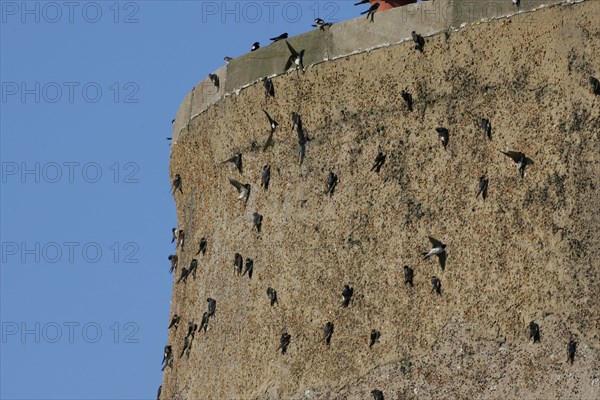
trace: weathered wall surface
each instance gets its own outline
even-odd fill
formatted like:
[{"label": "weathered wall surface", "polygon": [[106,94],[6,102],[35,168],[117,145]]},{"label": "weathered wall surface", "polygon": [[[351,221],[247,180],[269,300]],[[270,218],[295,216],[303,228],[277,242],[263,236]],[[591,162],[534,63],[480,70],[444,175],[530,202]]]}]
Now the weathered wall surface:
[{"label": "weathered wall surface", "polygon": [[[261,84],[220,100],[191,121],[172,148],[171,175],[182,174],[183,194],[175,194],[179,225],[187,234],[185,252],[179,251],[180,267],[189,265],[201,236],[210,241],[196,278],[174,285],[171,312],[183,316],[180,328],[168,335],[176,357],[172,368],[165,371],[162,398],[192,399],[217,398],[237,399],[318,398],[366,399],[376,387],[388,398],[600,398],[600,264],[596,249],[600,248],[600,98],[591,93],[587,78],[600,75],[600,1],[587,2],[556,6],[429,37],[422,54],[410,42],[316,65],[305,72],[274,77],[276,96],[268,99]],[[189,359],[179,357],[190,319],[198,324],[209,296],[217,300],[217,312],[206,333],[196,333]],[[443,272],[435,260],[423,260],[419,253],[428,247],[428,234],[448,244],[448,264]],[[298,112],[310,137],[303,165],[297,165],[297,136],[291,129],[290,112]],[[500,150],[524,151],[535,163],[521,180],[513,163]],[[233,276],[234,253],[255,259],[253,278]],[[247,205],[239,201],[228,177],[253,185]],[[263,152],[261,148],[270,132],[263,109],[281,123],[274,136],[274,146]],[[490,178],[488,200],[474,198],[480,175]],[[219,164],[237,150],[243,153],[244,169],[241,175],[232,164]],[[332,198],[324,194],[328,171],[338,174],[340,181]],[[354,286],[354,300],[349,308],[340,308],[343,284]],[[484,116],[493,122],[492,140],[484,139],[476,121]],[[528,324],[533,319],[541,326],[541,343],[528,341]],[[259,188],[262,166],[271,165],[272,176],[269,191]],[[579,342],[574,365],[567,363],[566,346],[571,336]],[[434,130],[440,125],[450,129],[450,142],[444,151]],[[388,155],[380,174],[369,171],[378,150]],[[415,288],[403,285],[402,265],[415,269]],[[415,110],[409,113],[399,95],[403,88],[414,94]],[[333,320],[335,328],[330,348],[322,341],[323,325]],[[293,336],[287,355],[277,350],[283,329]],[[252,213],[264,214],[263,232],[252,231]],[[270,286],[278,290],[279,303],[271,308],[265,290]],[[432,293],[430,279],[434,275],[442,279],[442,296]],[[368,349],[369,334],[374,327],[382,332],[380,342]]]}]

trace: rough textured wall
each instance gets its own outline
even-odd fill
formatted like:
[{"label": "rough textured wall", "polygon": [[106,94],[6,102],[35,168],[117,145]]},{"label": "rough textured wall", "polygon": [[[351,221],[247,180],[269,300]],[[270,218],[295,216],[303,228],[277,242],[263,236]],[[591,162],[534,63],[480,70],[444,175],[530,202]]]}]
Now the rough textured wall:
[{"label": "rough textured wall", "polygon": [[[179,329],[168,334],[176,356],[172,367],[165,370],[162,397],[183,399],[368,398],[372,389],[381,389],[386,398],[598,398],[600,394],[600,297],[598,249],[600,245],[600,97],[592,95],[587,78],[600,75],[600,1],[590,1],[579,4],[556,6],[431,37],[420,54],[411,42],[322,64],[305,71],[274,78],[276,97],[268,98],[260,84],[223,99],[191,122],[188,133],[181,135],[172,150],[171,173],[182,175],[183,193],[175,194],[179,226],[187,232],[185,252],[179,251],[180,269],[196,256],[199,261],[198,277],[174,285],[171,312],[183,316]],[[196,333],[189,359],[180,356],[189,320],[199,323],[208,296],[217,300],[217,310],[207,332]],[[423,260],[420,252],[429,248],[428,234],[447,243],[447,265],[443,272],[435,259]],[[290,112],[298,112],[310,139],[303,164],[299,166],[297,137],[291,128]],[[521,180],[515,164],[499,150],[521,150],[534,161]],[[255,259],[253,278],[233,276],[234,253]],[[247,205],[239,201],[228,177],[253,185]],[[271,149],[261,151],[269,131],[263,108],[279,122]],[[474,198],[480,175],[489,177],[489,198]],[[338,174],[339,182],[332,198],[324,194],[329,170]],[[340,307],[343,284],[355,287],[351,307]],[[480,117],[492,120],[492,140],[485,140],[477,122]],[[243,174],[231,164],[219,164],[239,150],[243,155]],[[566,344],[572,336],[578,343],[574,365],[567,363]],[[271,182],[268,192],[260,188],[262,166],[271,165]],[[388,155],[380,174],[369,171],[379,150]],[[284,329],[292,335],[287,354],[278,353],[279,338]],[[447,150],[442,147],[434,128],[444,126],[451,132]],[[530,320],[540,325],[541,343],[528,341]],[[408,112],[400,95],[402,88],[414,94],[414,112]],[[402,266],[414,268],[414,289],[403,284]],[[329,348],[323,341],[323,325],[332,320],[335,328]],[[270,308],[265,289],[270,286],[278,291],[279,303]],[[252,213],[264,215],[262,233],[252,230]],[[433,294],[430,281],[433,274],[442,280],[442,296]],[[200,237],[209,239],[206,255],[195,256]],[[381,340],[369,349],[369,334],[374,327],[381,332]]]}]

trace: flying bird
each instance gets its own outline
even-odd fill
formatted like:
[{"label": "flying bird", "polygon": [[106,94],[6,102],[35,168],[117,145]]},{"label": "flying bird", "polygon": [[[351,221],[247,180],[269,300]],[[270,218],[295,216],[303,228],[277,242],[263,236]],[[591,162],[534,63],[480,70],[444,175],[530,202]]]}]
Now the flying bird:
[{"label": "flying bird", "polygon": [[330,344],[331,338],[334,330],[334,326],[332,322],[327,322],[324,327],[324,339],[326,343],[327,346],[331,345]]},{"label": "flying bird", "polygon": [[200,241],[199,244],[199,248],[196,254],[197,255],[199,255],[201,253],[204,255],[206,251],[207,245],[207,239],[203,237]]},{"label": "flying bird", "polygon": [[253,230],[255,227],[258,233],[260,233],[261,232],[263,216],[260,214],[256,212],[254,212],[253,215]]},{"label": "flying bird", "polygon": [[250,194],[251,189],[251,185],[249,184],[243,184],[236,180],[229,178],[229,182],[236,188],[239,194],[238,199],[239,200],[244,199],[244,202],[247,202]]},{"label": "flying bird", "polygon": [[270,300],[270,305],[273,306],[276,302],[277,304],[277,294],[276,290],[270,287],[268,287],[266,292]]},{"label": "flying bird", "polygon": [[269,185],[270,181],[270,166],[268,165],[264,165],[263,167],[261,179],[261,187],[265,189],[263,190],[268,190]]},{"label": "flying bird", "polygon": [[592,76],[590,76],[589,80],[591,87],[592,93],[595,95],[600,95],[600,81],[596,78]]},{"label": "flying bird", "polygon": [[532,321],[531,321],[529,325],[530,337],[529,335],[530,340],[533,339],[533,343],[540,342],[540,333],[539,326],[536,322]]},{"label": "flying bird", "polygon": [[283,355],[287,353],[286,352],[291,340],[291,335],[286,332],[282,333],[282,334],[280,338],[280,344],[277,350],[281,349],[281,352]]},{"label": "flying bird", "polygon": [[371,391],[371,395],[372,394],[374,400],[385,400],[383,392],[377,389],[375,389]]},{"label": "flying bird", "polygon": [[338,178],[336,174],[331,171],[330,171],[327,178],[327,189],[326,194],[329,194],[330,197],[333,196],[335,188],[336,187],[338,182]]},{"label": "flying bird", "polygon": [[346,284],[343,289],[342,294],[342,307],[347,308],[349,305],[353,295],[353,288]]},{"label": "flying bird", "polygon": [[284,33],[276,37],[268,39],[271,40],[272,42],[276,42],[280,40],[287,39],[288,37],[288,33]]},{"label": "flying bird", "polygon": [[371,2],[369,1],[371,0],[362,0],[356,3],[354,3],[354,6],[361,5],[367,3]]},{"label": "flying bird", "polygon": [[242,155],[240,152],[236,152],[233,156],[226,160],[220,163],[222,164],[229,163],[233,163],[236,167],[239,172],[242,173]]},{"label": "flying bird", "polygon": [[287,40],[285,42],[289,50],[290,54],[285,66],[284,71],[287,71],[292,65],[296,65],[296,69],[300,69],[305,70],[303,64],[303,58],[305,50],[304,49],[299,52],[298,52],[291,46]]},{"label": "flying bird", "polygon": [[381,335],[379,331],[375,329],[374,328],[371,332],[370,337],[370,341],[369,348],[371,348],[375,343],[379,342],[379,339]]},{"label": "flying bird", "polygon": [[433,287],[432,291],[434,291],[439,295],[441,295],[441,282],[437,277],[433,276],[431,279],[432,287]]},{"label": "flying bird", "polygon": [[487,193],[488,189],[489,179],[484,176],[481,176],[479,180],[478,189],[478,190],[476,194],[476,199],[481,193],[481,195],[484,201],[487,197]]},{"label": "flying bird", "polygon": [[423,253],[425,259],[426,259],[434,255],[438,256],[439,262],[443,271],[445,269],[446,261],[446,244],[443,243],[429,236],[428,237],[432,245],[431,250]]},{"label": "flying bird", "polygon": [[169,255],[168,258],[170,260],[171,264],[171,269],[170,267],[169,273],[173,273],[173,271],[176,271],[178,264],[178,257],[175,253],[174,255]]},{"label": "flying bird", "polygon": [[367,14],[366,18],[369,19],[370,16],[370,22],[374,22],[374,15],[375,13],[378,9],[380,5],[379,3],[375,3],[366,11],[359,13],[362,15]]},{"label": "flying bird", "polygon": [[210,72],[209,77],[210,79],[216,88],[219,89],[219,79],[218,75],[211,73]]},{"label": "flying bird", "polygon": [[520,152],[511,151],[505,152],[502,151],[503,154],[511,158],[515,163],[517,167],[522,178],[524,178],[525,168],[529,165],[533,165],[534,161],[526,157],[524,153]]},{"label": "flying bird", "polygon": [[211,298],[207,298],[208,309],[207,314],[208,317],[212,317],[215,315],[216,309],[216,300],[215,300]]},{"label": "flying bird", "polygon": [[170,323],[168,329],[174,328],[176,331],[180,322],[181,318],[179,315],[175,314],[174,315]]},{"label": "flying bird", "polygon": [[412,287],[414,287],[413,280],[414,276],[414,272],[413,269],[406,265],[404,267],[404,284],[408,284]]},{"label": "flying bird", "polygon": [[445,150],[449,140],[449,133],[447,129],[443,127],[439,127],[435,129],[437,130],[438,136],[442,143]]},{"label": "flying bird", "polygon": [[401,93],[401,95],[406,105],[409,112],[412,112],[413,110],[413,100],[412,95],[408,92],[404,90],[402,90]]},{"label": "flying bird", "polygon": [[311,26],[321,29],[319,30],[324,30],[325,27],[329,27],[333,24],[331,23],[325,22],[324,20],[320,18],[317,18],[313,21],[316,23]]},{"label": "flying bird", "polygon": [[375,159],[374,163],[370,171],[374,171],[377,173],[379,173],[381,168],[385,162],[386,158],[386,155],[384,154],[385,153],[379,152]]},{"label": "flying bird", "polygon": [[415,43],[415,49],[421,52],[423,52],[425,43],[425,39],[419,34],[418,34],[414,31],[411,32],[412,39]]},{"label": "flying bird", "polygon": [[255,51],[259,49],[260,47],[260,43],[258,42],[256,42],[252,45],[251,50],[251,51]]},{"label": "flying bird", "polygon": [[483,117],[480,121],[480,127],[482,130],[484,135],[484,139],[487,135],[487,138],[491,140],[492,130],[492,126],[490,120]]},{"label": "flying bird", "polygon": [[175,176],[172,182],[172,195],[173,193],[173,196],[177,189],[183,194],[182,187],[182,180],[180,175],[179,174],[175,174]]},{"label": "flying bird", "polygon": [[274,85],[271,79],[272,78],[264,78],[263,82],[263,86],[268,96],[274,97],[275,95]]},{"label": "flying bird", "polygon": [[243,257],[238,253],[236,253],[234,257],[234,273],[239,276],[241,276],[242,272],[243,264]]},{"label": "flying bird", "polygon": [[567,346],[568,362],[569,360],[571,364],[573,364],[576,351],[577,343],[577,342],[572,339],[571,338]]},{"label": "flying bird", "polygon": [[243,277],[247,272],[250,280],[252,278],[253,270],[253,265],[254,263],[252,259],[246,257],[245,268],[242,274]]}]

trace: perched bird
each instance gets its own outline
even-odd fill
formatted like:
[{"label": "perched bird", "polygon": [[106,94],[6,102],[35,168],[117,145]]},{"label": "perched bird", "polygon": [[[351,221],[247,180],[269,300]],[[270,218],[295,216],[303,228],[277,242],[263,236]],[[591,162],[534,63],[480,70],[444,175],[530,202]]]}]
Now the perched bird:
[{"label": "perched bird", "polygon": [[263,151],[265,151],[269,146],[273,145],[273,138],[274,132],[278,125],[278,122],[273,119],[264,109],[263,111],[268,119],[270,128],[270,133],[264,146],[263,147]]},{"label": "perched bird", "polygon": [[253,270],[253,260],[249,258],[246,258],[244,273],[243,271],[242,275],[243,277],[247,272],[250,280],[252,278]]},{"label": "perched bird", "polygon": [[362,0],[356,3],[354,3],[354,6],[361,5],[367,3],[371,2],[369,1],[371,0]]},{"label": "perched bird", "polygon": [[479,180],[478,189],[476,196],[476,198],[481,194],[484,201],[487,197],[487,193],[489,180],[485,176],[481,176]]},{"label": "perched bird", "polygon": [[432,249],[427,252],[423,252],[424,260],[434,255],[438,256],[439,262],[443,271],[445,269],[446,259],[446,244],[443,243],[429,236],[428,237],[432,245]]},{"label": "perched bird", "polygon": [[412,95],[408,92],[404,90],[402,90],[401,95],[406,105],[409,112],[412,112],[413,110],[413,100]]},{"label": "perched bird", "polygon": [[219,79],[218,75],[211,73],[210,72],[209,77],[210,79],[216,88],[219,89]]},{"label": "perched bird", "polygon": [[433,276],[431,279],[432,287],[433,285],[433,290],[439,295],[441,295],[441,282],[437,277]]},{"label": "perched bird", "polygon": [[157,396],[157,400],[160,400],[160,398],[162,390],[162,385],[160,385],[158,389]]},{"label": "perched bird", "polygon": [[180,357],[181,358],[182,356],[183,358],[184,352],[185,354],[187,349],[187,354],[189,358],[189,351],[191,348],[191,341],[187,335],[184,340],[184,345],[181,352]]},{"label": "perched bird", "polygon": [[184,231],[180,229],[178,234],[177,246],[181,248],[182,252],[184,249],[185,239],[185,235]]},{"label": "perched bird", "polygon": [[255,227],[258,233],[260,233],[261,232],[263,216],[260,214],[256,212],[254,212],[253,215],[253,230]]},{"label": "perched bird", "polygon": [[198,328],[197,323],[196,325],[193,321],[189,321],[191,322],[188,322],[188,334],[187,332],[186,338],[191,336],[193,341],[195,333]]},{"label": "perched bird", "polygon": [[589,80],[591,87],[592,93],[595,95],[600,95],[600,81],[596,78],[592,76],[590,76]]},{"label": "perched bird", "polygon": [[374,14],[378,9],[380,5],[379,3],[375,3],[366,11],[359,13],[362,15],[367,14],[367,18],[368,20],[370,16],[370,22],[374,22]]},{"label": "perched bird", "polygon": [[244,202],[247,202],[250,194],[251,189],[251,185],[249,184],[243,184],[236,180],[229,178],[229,182],[236,188],[239,194],[238,199],[239,200],[244,199]]},{"label": "perched bird", "polygon": [[286,354],[286,352],[291,340],[291,335],[286,332],[283,332],[280,338],[280,346],[279,344],[278,350],[281,349],[281,353],[284,354]]},{"label": "perched bird", "polygon": [[175,192],[178,188],[183,195],[182,186],[182,180],[180,175],[179,174],[175,174],[175,177],[172,182],[172,192],[173,196]]},{"label": "perched bird", "polygon": [[174,328],[176,331],[180,322],[181,318],[179,315],[175,314],[174,315],[170,323],[168,329]]},{"label": "perched bird", "polygon": [[207,298],[208,309],[207,313],[207,317],[211,317],[215,315],[216,309],[216,300],[215,300],[211,298]]},{"label": "perched bird", "polygon": [[299,148],[299,164],[302,165],[305,155],[306,145],[309,140],[308,136],[305,133],[303,128],[302,121],[300,115],[295,112],[292,112],[293,129],[297,129]]},{"label": "perched bird", "polygon": [[163,370],[168,366],[172,368],[173,356],[172,352],[172,348],[170,345],[166,345],[164,349],[164,354],[163,359],[161,364],[165,365],[162,367],[162,371]]},{"label": "perched bird", "polygon": [[330,197],[333,196],[335,188],[338,182],[338,178],[336,174],[331,171],[330,171],[327,178],[327,189],[326,194],[329,194]]},{"label": "perched bird", "polygon": [[374,328],[371,332],[370,337],[370,341],[369,348],[371,348],[374,344],[378,342],[381,335],[379,331],[375,329]]},{"label": "perched bird", "polygon": [[326,343],[327,346],[331,345],[330,344],[331,338],[334,330],[334,326],[332,322],[327,322],[324,327],[324,339]]},{"label": "perched bird", "polygon": [[270,300],[270,305],[273,306],[276,302],[277,304],[277,294],[276,290],[270,287],[268,287],[266,292]]},{"label": "perched bird", "polygon": [[190,263],[190,265],[188,269],[188,275],[192,275],[195,280],[196,277],[196,273],[198,265],[198,260],[196,259],[192,259]]},{"label": "perched bird", "polygon": [[275,95],[274,85],[271,79],[272,78],[265,78],[263,81],[263,85],[268,96],[274,97]]},{"label": "perched bird", "polygon": [[296,65],[296,69],[300,69],[305,70],[303,64],[303,56],[305,51],[304,49],[299,52],[298,52],[291,46],[287,40],[285,42],[289,50],[290,54],[285,66],[284,71],[287,71],[292,65]]},{"label": "perched bird", "polygon": [[173,273],[173,271],[176,271],[178,264],[178,257],[175,253],[174,255],[169,255],[168,258],[170,260],[171,264],[171,269],[170,267],[169,273]]},{"label": "perched bird", "polygon": [[175,228],[172,228],[172,239],[171,243],[175,242],[175,241],[177,238],[177,228],[173,227]]},{"label": "perched bird", "polygon": [[412,39],[415,43],[415,49],[421,52],[423,52],[424,47],[425,43],[425,39],[419,34],[418,34],[414,31],[411,32]]},{"label": "perched bird", "polygon": [[524,153],[520,152],[511,151],[505,152],[502,151],[503,154],[511,158],[515,163],[517,167],[522,178],[524,178],[525,168],[529,165],[533,165],[533,160],[526,157]]},{"label": "perched bird", "polygon": [[260,48],[260,44],[259,42],[255,42],[255,44],[254,42],[251,48],[251,51],[254,51],[259,49]]},{"label": "perched bird", "polygon": [[383,392],[377,389],[375,389],[371,391],[372,397],[373,395],[374,400],[384,400],[384,396]]},{"label": "perched bird", "polygon": [[487,138],[491,140],[492,130],[492,126],[490,120],[485,118],[481,118],[480,123],[480,127],[482,130],[484,135],[484,139],[487,135]]},{"label": "perched bird", "polygon": [[199,248],[196,254],[197,255],[199,255],[201,253],[204,255],[206,251],[207,245],[207,239],[203,237],[202,237],[199,243]]},{"label": "perched bird", "polygon": [[569,360],[571,364],[573,364],[576,351],[577,343],[577,342],[572,339],[571,338],[567,346],[568,362]]},{"label": "perched bird", "polygon": [[243,257],[238,253],[236,253],[234,257],[234,273],[238,275],[239,276],[241,276],[242,272],[243,264]]},{"label": "perched bird", "polygon": [[404,267],[404,284],[408,284],[412,287],[414,287],[413,280],[414,276],[414,272],[413,269],[406,265]]},{"label": "perched bird", "polygon": [[233,58],[228,56],[225,56],[224,59],[225,63],[228,64],[233,60]]},{"label": "perched bird", "polygon": [[209,319],[208,312],[204,312],[202,316],[202,317],[199,329],[198,328],[199,333],[202,329],[205,333],[207,331]]},{"label": "perched bird", "polygon": [[311,26],[321,29],[319,30],[324,30],[325,27],[329,27],[333,24],[331,23],[325,22],[324,20],[320,18],[317,18],[313,21],[316,23]]},{"label": "perched bird", "polygon": [[386,158],[386,155],[384,154],[385,153],[379,152],[375,159],[374,163],[370,171],[374,171],[377,173],[379,173],[381,168],[385,162]]},{"label": "perched bird", "polygon": [[520,0],[512,0],[513,5],[515,5],[518,9],[520,6]]},{"label": "perched bird", "polygon": [[229,163],[233,163],[236,167],[239,172],[242,173],[242,155],[240,152],[236,152],[233,156],[226,160],[220,163],[222,164]]},{"label": "perched bird", "polygon": [[343,289],[342,294],[342,307],[346,308],[347,307],[348,307],[352,298],[353,294],[353,288],[346,284]]},{"label": "perched bird", "polygon": [[439,127],[435,129],[437,130],[438,136],[442,143],[444,148],[445,149],[449,141],[449,133],[447,129],[443,127]]},{"label": "perched bird", "polygon": [[271,40],[272,42],[276,42],[280,40],[287,39],[288,37],[288,33],[284,33],[276,37],[268,39]]},{"label": "perched bird", "polygon": [[268,165],[264,165],[262,170],[261,183],[261,187],[265,189],[263,190],[268,190],[269,185],[270,181],[270,166]]},{"label": "perched bird", "polygon": [[540,342],[540,335],[539,326],[536,322],[532,321],[531,321],[529,325],[530,337],[529,335],[530,340],[533,339],[533,343]]},{"label": "perched bird", "polygon": [[183,281],[185,283],[187,280],[188,275],[189,277],[189,272],[187,268],[183,267],[185,268],[182,268],[180,277],[177,283],[179,283]]}]

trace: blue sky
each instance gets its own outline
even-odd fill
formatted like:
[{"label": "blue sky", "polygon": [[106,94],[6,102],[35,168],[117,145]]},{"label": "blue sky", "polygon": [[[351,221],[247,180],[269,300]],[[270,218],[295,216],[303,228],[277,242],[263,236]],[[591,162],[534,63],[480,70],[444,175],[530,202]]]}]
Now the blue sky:
[{"label": "blue sky", "polygon": [[169,231],[176,223],[168,170],[171,122],[181,101],[194,85],[222,65],[224,55],[235,57],[247,52],[255,40],[267,45],[269,38],[287,31],[291,36],[307,31],[316,15],[335,22],[355,17],[366,7],[353,7],[351,2],[313,1],[292,2],[212,1],[56,1],[0,1],[0,83],[1,233],[0,308],[1,331],[0,352],[0,399],[154,399],[162,378],[160,365],[167,336],[172,279],[167,258],[173,251]]}]

